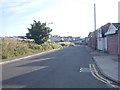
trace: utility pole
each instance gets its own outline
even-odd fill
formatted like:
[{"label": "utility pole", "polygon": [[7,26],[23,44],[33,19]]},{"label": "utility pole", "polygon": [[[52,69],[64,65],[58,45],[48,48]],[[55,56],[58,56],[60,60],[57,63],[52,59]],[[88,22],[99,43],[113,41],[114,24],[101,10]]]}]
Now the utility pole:
[{"label": "utility pole", "polygon": [[[120,25],[118,28],[118,59],[120,62]],[[120,23],[120,0],[118,3],[118,23]]]},{"label": "utility pole", "polygon": [[96,45],[97,41],[96,40],[96,44],[93,40],[93,38],[96,38],[97,40],[97,36],[95,30],[96,32],[96,4],[94,2],[94,35],[95,35],[92,39],[92,43],[94,47],[95,50],[97,47],[97,43]]},{"label": "utility pole", "polygon": [[[120,25],[118,28],[118,59],[120,62]],[[119,21],[118,23],[120,23]]]},{"label": "utility pole", "polygon": [[94,2],[94,32],[96,29],[96,4]]}]

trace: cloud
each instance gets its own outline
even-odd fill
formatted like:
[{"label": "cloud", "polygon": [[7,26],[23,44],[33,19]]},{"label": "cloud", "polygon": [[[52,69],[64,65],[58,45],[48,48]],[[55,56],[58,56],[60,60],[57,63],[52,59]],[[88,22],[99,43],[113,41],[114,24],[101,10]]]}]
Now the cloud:
[{"label": "cloud", "polygon": [[33,0],[31,1],[27,0],[13,1],[15,0],[11,1],[12,2],[8,1],[4,2],[6,6],[5,7],[7,10],[7,12],[19,13],[17,14],[25,12],[31,9],[31,8],[35,8],[33,7],[40,5],[47,0]]},{"label": "cloud", "polygon": [[[91,20],[93,21],[93,15],[92,17],[93,11],[93,10],[92,6],[84,5],[82,2],[82,5],[80,1],[79,3],[78,0],[67,0],[58,5],[55,5],[45,9],[42,11],[35,13],[34,13],[28,17],[36,20],[39,20],[43,22],[53,22],[53,25],[50,25],[51,28],[53,28],[53,32],[51,33],[55,34],[66,35],[66,32],[70,32],[67,34],[71,35],[75,35],[74,36],[76,35],[79,36],[84,33],[86,33],[86,31],[91,29],[92,27],[93,29],[93,22],[90,22]],[[91,13],[92,11],[92,15]]]},{"label": "cloud", "polygon": [[[27,0],[20,0],[20,2],[16,2],[12,3],[8,0],[9,1],[6,6],[7,10],[10,12],[15,13],[15,14],[17,18],[15,19],[18,24],[19,21],[23,25],[24,29],[22,27],[22,30],[26,29],[26,25],[29,25],[27,26],[28,28],[30,24],[33,23],[33,20],[50,23],[48,22],[53,22],[53,24],[48,25],[52,28],[53,28],[52,34],[55,34],[63,36],[68,35],[76,36],[80,36],[84,37],[88,35],[89,32],[94,30],[94,19],[93,14],[94,16],[93,9],[94,11],[93,4],[96,3],[97,17],[97,28],[98,28],[102,25],[106,24],[108,22],[112,22],[117,20],[117,0],[116,1],[112,0],[107,0],[103,2],[99,0],[87,1],[89,0],[56,0],[58,1],[54,0],[58,3],[53,4],[54,1],[50,3],[48,2],[49,3],[44,2],[49,0],[31,0],[33,1]],[[42,7],[40,6],[43,5],[44,7],[43,3],[46,4],[44,9],[41,10]],[[31,13],[24,13],[22,12],[26,12],[27,11],[31,11]],[[35,8],[36,10],[36,5],[38,10],[34,11]],[[20,17],[18,19],[17,15],[19,15]],[[21,17],[21,14],[18,13],[22,13],[22,15]],[[12,0],[14,1],[16,0]],[[17,26],[16,28],[18,28]],[[10,3],[12,4],[9,4]],[[50,4],[52,5],[49,5]],[[7,8],[8,7],[10,8]],[[14,16],[13,17],[14,19]]]},{"label": "cloud", "polygon": [[[67,31],[68,33],[69,31],[69,35],[79,35],[86,36],[90,31],[94,31],[94,3],[96,3],[97,15],[97,28],[98,28],[103,25],[107,23],[108,22],[117,22],[117,0],[116,2],[112,2],[115,0],[108,0],[103,2],[98,0],[94,0],[93,2],[89,2],[86,0],[84,2],[79,0],[64,0],[63,2],[58,5],[53,6],[45,9],[45,10],[35,13],[31,15],[31,18],[33,18],[37,20],[43,21],[50,22],[52,21],[54,24],[50,26],[54,29],[53,32],[55,34],[65,35]],[[115,13],[114,15],[112,14]],[[106,5],[107,3],[107,7]]]}]

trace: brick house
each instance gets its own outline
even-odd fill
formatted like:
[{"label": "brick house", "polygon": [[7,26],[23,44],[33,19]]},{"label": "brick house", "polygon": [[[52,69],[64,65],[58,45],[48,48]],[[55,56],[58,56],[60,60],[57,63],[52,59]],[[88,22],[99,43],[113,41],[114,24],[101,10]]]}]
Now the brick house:
[{"label": "brick house", "polygon": [[84,45],[88,45],[89,38],[87,37],[85,37],[84,41]]},{"label": "brick house", "polygon": [[97,49],[97,30],[95,30],[92,34],[92,47],[93,49]]},{"label": "brick house", "polygon": [[60,36],[56,35],[52,36],[51,36],[49,41],[52,42],[58,42],[62,40],[62,38]]},{"label": "brick house", "polygon": [[111,24],[108,30],[105,34],[107,38],[107,50],[109,54],[112,54],[117,55],[118,53],[118,28],[120,25],[120,23],[111,23]]},{"label": "brick house", "polygon": [[95,32],[90,32],[88,36],[88,46],[94,49],[98,48],[97,47],[97,30],[93,31]]},{"label": "brick house", "polygon": [[89,32],[88,36],[88,40],[87,43],[89,47],[92,47],[92,32]]},{"label": "brick house", "polygon": [[108,30],[111,24],[109,23],[106,24],[102,26],[98,29],[97,30],[97,48],[98,50],[107,51],[107,38],[105,34]]}]

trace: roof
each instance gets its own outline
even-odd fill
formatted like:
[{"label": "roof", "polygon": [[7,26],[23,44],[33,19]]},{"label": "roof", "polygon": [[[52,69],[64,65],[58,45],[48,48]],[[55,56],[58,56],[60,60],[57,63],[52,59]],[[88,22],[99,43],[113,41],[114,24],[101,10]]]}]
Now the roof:
[{"label": "roof", "polygon": [[120,23],[111,23],[111,25],[115,26],[116,29],[111,30],[111,29],[104,35],[109,35],[118,33],[118,28],[120,28]]},{"label": "roof", "polygon": [[93,32],[89,32],[88,37],[91,37],[92,33]]},{"label": "roof", "polygon": [[120,25],[120,23],[112,23],[117,29]]},{"label": "roof", "polygon": [[102,37],[104,37],[106,32],[107,32],[111,24],[112,23],[108,23],[102,26],[101,27],[102,33]]}]

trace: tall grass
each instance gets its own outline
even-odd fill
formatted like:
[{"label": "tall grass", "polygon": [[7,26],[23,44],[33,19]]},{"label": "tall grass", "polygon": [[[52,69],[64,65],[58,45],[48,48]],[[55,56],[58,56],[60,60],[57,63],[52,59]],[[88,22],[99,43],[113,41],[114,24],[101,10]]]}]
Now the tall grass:
[{"label": "tall grass", "polygon": [[21,41],[23,42],[17,40],[13,38],[3,38],[1,39],[2,43],[0,43],[0,44],[2,47],[2,53],[0,53],[2,55],[2,59],[8,59],[9,58],[23,55],[30,54],[34,53],[39,52],[45,51],[57,48],[61,48],[63,46],[59,43],[57,43],[53,42],[55,43],[46,42],[40,45],[33,43],[29,42],[25,42]]}]

